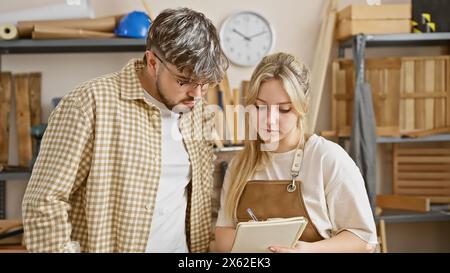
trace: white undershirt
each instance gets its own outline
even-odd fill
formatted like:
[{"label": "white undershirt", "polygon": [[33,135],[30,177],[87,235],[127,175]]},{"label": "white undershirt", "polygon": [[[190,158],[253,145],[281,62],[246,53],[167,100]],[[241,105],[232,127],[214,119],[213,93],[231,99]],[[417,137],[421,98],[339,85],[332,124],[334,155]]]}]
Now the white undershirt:
[{"label": "white undershirt", "polygon": [[161,113],[161,122],[162,126],[161,130],[162,150],[161,175],[156,200],[155,210],[152,218],[150,234],[145,252],[156,252],[185,253],[189,252],[187,245],[185,229],[185,222],[187,202],[187,191],[186,187],[190,180],[190,166],[189,157],[183,142],[178,123],[180,115],[171,111],[163,104],[151,96],[145,91],[145,98],[160,109]]},{"label": "white undershirt", "polygon": [[[322,237],[329,238],[344,230],[350,231],[366,242],[376,244],[377,240],[375,224],[362,176],[359,169],[347,153],[340,146],[317,135],[312,135],[305,144],[304,156],[299,176],[302,194],[307,211],[313,223]],[[291,180],[291,167],[296,149],[283,153],[270,153],[271,160],[266,164],[258,168],[252,180]],[[216,226],[229,227],[234,226],[232,219],[226,216],[224,210],[225,200],[233,180],[228,170],[225,177],[220,200],[221,206],[218,216]],[[233,160],[230,164],[243,164]]]}]

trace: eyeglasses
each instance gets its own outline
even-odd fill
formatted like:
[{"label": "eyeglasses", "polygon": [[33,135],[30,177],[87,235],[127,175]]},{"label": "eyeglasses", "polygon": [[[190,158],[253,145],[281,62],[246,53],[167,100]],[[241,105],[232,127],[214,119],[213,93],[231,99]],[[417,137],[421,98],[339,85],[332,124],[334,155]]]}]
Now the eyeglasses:
[{"label": "eyeglasses", "polygon": [[176,81],[181,88],[185,88],[191,90],[196,89],[199,85],[201,88],[202,93],[206,93],[207,89],[208,90],[210,83],[198,83],[196,82],[179,79],[179,75],[178,77],[165,63],[157,54],[153,52],[153,53],[155,56],[169,72],[171,75]]}]

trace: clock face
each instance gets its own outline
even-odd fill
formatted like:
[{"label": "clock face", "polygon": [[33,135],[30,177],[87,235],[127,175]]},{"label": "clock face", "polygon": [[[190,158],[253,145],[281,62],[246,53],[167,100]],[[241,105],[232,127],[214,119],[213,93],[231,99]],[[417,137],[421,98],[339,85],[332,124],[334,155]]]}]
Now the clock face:
[{"label": "clock face", "polygon": [[272,50],[274,43],[274,32],[271,26],[267,20],[259,14],[253,12],[243,11],[235,14],[226,19],[221,28],[220,33],[221,45],[226,56],[235,64],[243,66],[251,66],[255,65]]}]

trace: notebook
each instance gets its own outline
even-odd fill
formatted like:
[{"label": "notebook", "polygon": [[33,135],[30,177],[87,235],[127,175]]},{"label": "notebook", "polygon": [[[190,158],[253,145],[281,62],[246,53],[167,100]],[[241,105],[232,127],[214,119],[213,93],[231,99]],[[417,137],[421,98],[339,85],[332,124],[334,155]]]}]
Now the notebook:
[{"label": "notebook", "polygon": [[307,218],[301,217],[292,217],[290,218],[281,218],[269,219],[266,221],[259,221],[239,222],[236,228],[236,234],[232,248],[231,253],[261,253],[270,252],[269,246],[275,246],[294,247],[301,236],[308,222]]}]

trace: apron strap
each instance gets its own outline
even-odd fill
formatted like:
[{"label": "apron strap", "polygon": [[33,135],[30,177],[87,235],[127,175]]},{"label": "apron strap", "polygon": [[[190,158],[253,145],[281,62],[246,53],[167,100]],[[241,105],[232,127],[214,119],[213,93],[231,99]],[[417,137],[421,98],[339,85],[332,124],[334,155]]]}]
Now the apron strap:
[{"label": "apron strap", "polygon": [[292,183],[288,185],[287,190],[288,192],[292,192],[295,191],[296,187],[295,180],[298,176],[299,175],[303,160],[303,156],[304,152],[303,150],[304,146],[304,134],[302,134],[298,146],[297,146],[292,165],[291,169]]}]

